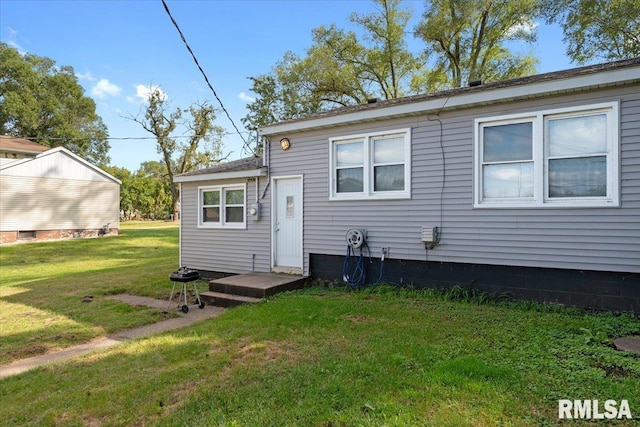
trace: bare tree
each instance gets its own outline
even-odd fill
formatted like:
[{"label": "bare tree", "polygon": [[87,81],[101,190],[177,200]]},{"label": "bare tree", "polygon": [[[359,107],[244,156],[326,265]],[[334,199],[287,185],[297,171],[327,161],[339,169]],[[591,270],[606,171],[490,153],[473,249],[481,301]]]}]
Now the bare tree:
[{"label": "bare tree", "polygon": [[[160,88],[156,87],[150,93],[147,107],[136,116],[131,115],[127,118],[134,121],[155,137],[158,151],[166,168],[166,178],[171,190],[173,213],[176,219],[178,210],[179,192],[178,186],[174,182],[174,176],[219,163],[225,158],[222,153],[222,136],[225,130],[214,124],[216,118],[215,109],[207,103],[193,104],[188,108],[189,118],[183,119],[184,111],[179,108],[170,111],[166,103],[166,96]],[[185,128],[185,134],[178,137],[173,134],[179,126]]]}]

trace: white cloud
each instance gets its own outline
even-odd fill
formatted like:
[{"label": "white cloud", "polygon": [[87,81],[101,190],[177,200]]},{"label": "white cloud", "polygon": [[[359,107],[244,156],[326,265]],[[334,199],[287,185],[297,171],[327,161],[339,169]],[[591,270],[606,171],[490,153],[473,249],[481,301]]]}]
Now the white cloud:
[{"label": "white cloud", "polygon": [[507,36],[511,37],[520,34],[525,34],[529,35],[535,32],[539,24],[534,22],[530,20],[526,20],[519,24],[512,26],[507,32]]},{"label": "white cloud", "polygon": [[12,28],[13,27],[8,27],[9,37],[8,35],[8,40],[6,41],[7,45],[8,45],[16,50],[20,55],[24,56],[27,52],[24,48],[21,47],[17,40],[22,38],[18,32],[18,31]]},{"label": "white cloud", "polygon": [[102,78],[92,87],[91,91],[91,95],[101,99],[110,96],[116,96],[120,94],[121,90],[118,86],[110,82],[106,79]]},{"label": "white cloud", "polygon": [[157,85],[152,85],[146,86],[141,84],[136,86],[136,93],[135,98],[131,97],[126,98],[128,101],[133,102],[137,97],[139,102],[143,103],[147,103],[152,93],[156,91],[159,91],[161,99],[164,101],[168,98],[166,93]]},{"label": "white cloud", "polygon": [[97,81],[97,78],[93,77],[89,70],[84,73],[80,73],[76,72],[76,78],[77,76],[79,80]]},{"label": "white cloud", "polygon": [[248,95],[244,92],[240,92],[238,96],[242,101],[249,102],[253,102],[257,99]]}]

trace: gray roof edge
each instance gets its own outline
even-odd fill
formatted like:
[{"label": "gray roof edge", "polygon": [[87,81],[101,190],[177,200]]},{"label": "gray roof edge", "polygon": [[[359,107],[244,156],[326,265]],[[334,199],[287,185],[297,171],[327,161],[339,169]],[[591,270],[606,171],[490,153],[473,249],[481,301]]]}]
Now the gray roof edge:
[{"label": "gray roof edge", "polygon": [[69,157],[79,163],[110,180],[121,186],[122,181],[95,165],[82,158],[64,147],[59,146],[43,152],[34,157],[20,159],[16,159],[16,161],[5,164],[0,167],[0,170],[8,170],[19,165],[35,161],[39,161],[42,158],[60,153]]},{"label": "gray roof edge", "polygon": [[216,165],[211,167],[185,173],[178,175],[174,177],[174,182],[191,182],[207,180],[216,180],[233,178],[254,177],[266,175],[266,167],[262,165],[263,159],[260,157],[252,156]]},{"label": "gray roof edge", "polygon": [[25,154],[33,154],[34,156],[49,149],[48,147],[44,150],[38,151],[30,149],[16,148],[8,148],[0,147],[0,150],[4,150],[5,151],[18,153]]},{"label": "gray roof edge", "polygon": [[458,108],[470,107],[490,102],[504,102],[559,93],[580,91],[611,86],[640,82],[640,57],[633,59],[537,75],[474,87],[461,88],[430,94],[394,99],[372,104],[351,106],[309,116],[304,118],[291,120],[264,126],[259,129],[260,135],[267,136],[289,132],[315,129],[346,124],[421,113],[438,112]]},{"label": "gray roof edge", "polygon": [[188,175],[181,175],[174,177],[174,182],[177,183],[194,182],[205,181],[222,180],[231,179],[248,178],[266,176],[266,166],[261,168],[241,171],[223,172],[215,172],[198,174]]}]

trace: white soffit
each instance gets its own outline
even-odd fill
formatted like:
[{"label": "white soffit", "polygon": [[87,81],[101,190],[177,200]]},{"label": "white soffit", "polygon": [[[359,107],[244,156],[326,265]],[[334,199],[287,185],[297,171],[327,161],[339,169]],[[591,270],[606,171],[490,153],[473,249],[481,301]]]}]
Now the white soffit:
[{"label": "white soffit", "polygon": [[265,136],[290,132],[323,128],[352,123],[362,122],[401,116],[438,112],[459,108],[467,108],[478,105],[511,101],[521,99],[528,99],[551,95],[619,85],[640,80],[640,66],[635,66],[626,68],[551,80],[545,80],[532,83],[474,91],[448,96],[444,95],[436,98],[404,103],[399,105],[382,106],[351,112],[339,113],[322,117],[276,124],[260,128],[260,134]]},{"label": "white soffit", "polygon": [[242,171],[236,171],[212,173],[175,176],[173,181],[177,183],[207,181],[228,179],[247,178],[266,176],[266,172],[263,167],[259,169],[254,169]]}]

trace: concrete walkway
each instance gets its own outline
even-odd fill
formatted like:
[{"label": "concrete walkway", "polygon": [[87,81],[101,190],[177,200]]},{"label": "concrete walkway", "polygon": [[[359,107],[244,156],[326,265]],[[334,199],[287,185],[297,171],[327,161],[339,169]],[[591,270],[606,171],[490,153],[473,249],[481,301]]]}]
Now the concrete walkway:
[{"label": "concrete walkway", "polygon": [[[19,360],[7,365],[0,366],[0,379],[21,373],[37,367],[68,360],[74,357],[110,347],[125,341],[188,326],[200,321],[219,316],[227,309],[211,306],[206,306],[202,309],[193,306],[186,315],[177,309],[176,313],[180,314],[180,317],[165,320],[157,323],[122,331],[107,337],[99,338],[89,342],[64,349],[25,359]],[[133,305],[143,305],[159,309],[167,310],[168,302],[151,298],[121,294],[108,297]],[[172,304],[171,310],[175,309],[176,305]]]}]

